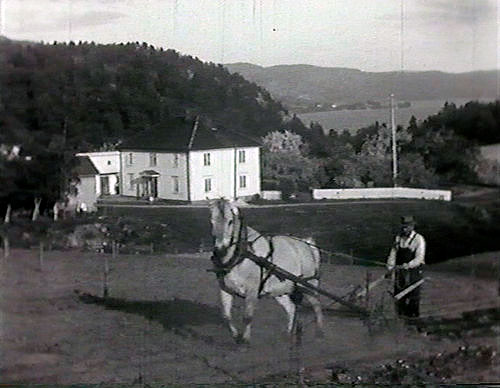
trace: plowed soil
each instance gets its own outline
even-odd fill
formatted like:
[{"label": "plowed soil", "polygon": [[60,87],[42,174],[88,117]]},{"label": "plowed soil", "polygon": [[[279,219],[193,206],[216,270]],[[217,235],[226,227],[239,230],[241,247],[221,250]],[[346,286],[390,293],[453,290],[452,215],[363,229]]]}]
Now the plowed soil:
[{"label": "plowed soil", "polygon": [[[480,277],[475,273],[454,272],[428,266],[422,300],[422,316],[428,318],[409,324],[394,317],[388,279],[370,293],[369,299],[356,302],[372,311],[371,319],[365,320],[343,307],[324,299],[326,328],[324,338],[316,339],[312,312],[304,305],[300,314],[304,329],[301,346],[292,346],[285,332],[285,315],[278,304],[270,299],[261,299],[256,310],[250,347],[242,347],[234,343],[220,316],[217,282],[213,274],[205,271],[210,268],[209,254],[150,256],[142,255],[107,257],[109,262],[109,297],[103,298],[104,254],[47,251],[41,264],[37,250],[13,250],[7,259],[2,259],[0,282],[0,383],[48,383],[69,384],[82,383],[163,384],[279,382],[339,382],[343,383],[362,382],[396,383],[401,382],[500,382],[498,358],[498,280],[494,277]],[[323,264],[321,287],[340,296],[366,283],[367,271],[372,280],[383,274],[383,269],[344,265]],[[482,310],[481,314],[464,316],[463,311]],[[234,314],[240,316],[242,303],[237,301]],[[489,254],[494,270],[496,254]]]}]

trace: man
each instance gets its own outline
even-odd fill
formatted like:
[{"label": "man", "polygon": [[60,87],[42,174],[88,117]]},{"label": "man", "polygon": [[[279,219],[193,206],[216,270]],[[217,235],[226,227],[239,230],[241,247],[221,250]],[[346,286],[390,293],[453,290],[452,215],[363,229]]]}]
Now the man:
[{"label": "man", "polygon": [[[387,269],[390,271],[395,269],[395,276],[394,293],[396,294],[402,291],[422,278],[422,269],[425,262],[425,254],[426,244],[423,236],[415,232],[415,219],[411,216],[405,216],[401,218],[401,226],[400,233],[396,237],[387,261]],[[418,287],[396,302],[396,308],[398,315],[408,317],[419,317],[420,291],[420,287]]]}]

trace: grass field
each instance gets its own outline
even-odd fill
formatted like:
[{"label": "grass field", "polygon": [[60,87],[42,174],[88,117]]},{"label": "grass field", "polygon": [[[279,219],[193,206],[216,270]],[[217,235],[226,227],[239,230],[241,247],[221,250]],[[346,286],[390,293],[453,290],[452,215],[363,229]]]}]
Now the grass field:
[{"label": "grass field", "polygon": [[[400,215],[413,214],[418,222],[417,228],[427,240],[427,263],[433,263],[476,253],[500,250],[500,241],[497,237],[500,233],[500,201],[493,196],[486,200],[479,198],[453,202],[425,201],[362,201],[338,202],[334,204],[317,203],[304,206],[296,206],[269,208],[246,208],[242,210],[247,223],[263,234],[289,234],[298,237],[314,237],[317,244],[327,252],[338,252],[372,260],[385,260],[395,234],[398,230]],[[124,216],[141,219],[145,224],[166,224],[172,241],[171,248],[178,252],[187,252],[211,247],[211,241],[208,222],[209,216],[207,208],[107,208],[105,214],[111,217]]]}]

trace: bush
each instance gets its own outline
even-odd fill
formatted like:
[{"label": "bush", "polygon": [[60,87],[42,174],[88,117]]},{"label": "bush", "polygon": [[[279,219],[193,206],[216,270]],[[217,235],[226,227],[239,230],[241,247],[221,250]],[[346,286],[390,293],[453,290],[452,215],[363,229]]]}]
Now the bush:
[{"label": "bush", "polygon": [[297,191],[297,186],[294,180],[290,178],[284,177],[279,179],[278,190],[282,191],[282,199],[289,199],[291,195],[292,194]]},{"label": "bush", "polygon": [[269,190],[269,191],[274,190],[280,190],[278,189],[279,185],[279,181],[274,179],[263,179],[262,182],[262,190],[266,191]]}]

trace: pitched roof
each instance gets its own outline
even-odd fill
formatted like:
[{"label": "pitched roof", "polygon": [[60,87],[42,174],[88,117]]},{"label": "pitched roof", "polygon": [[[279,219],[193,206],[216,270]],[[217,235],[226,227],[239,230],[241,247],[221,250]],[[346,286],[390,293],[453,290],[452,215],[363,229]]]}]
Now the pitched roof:
[{"label": "pitched roof", "polygon": [[115,174],[119,173],[120,165],[120,153],[117,151],[106,151],[102,152],[96,152],[80,153],[75,156],[88,156],[100,174]]},{"label": "pitched roof", "polygon": [[167,127],[160,127],[154,130],[144,132],[124,142],[118,148],[121,150],[137,150],[160,151],[183,152],[190,150],[203,150],[223,148],[242,147],[257,147],[261,145],[258,142],[246,136],[227,129],[212,129],[201,123],[200,122],[195,132],[195,123],[192,121],[183,121],[178,122],[174,125]]},{"label": "pitched roof", "polygon": [[99,174],[99,173],[97,169],[88,156],[77,156],[77,164],[75,168],[75,172],[80,176],[96,175]]}]

